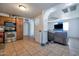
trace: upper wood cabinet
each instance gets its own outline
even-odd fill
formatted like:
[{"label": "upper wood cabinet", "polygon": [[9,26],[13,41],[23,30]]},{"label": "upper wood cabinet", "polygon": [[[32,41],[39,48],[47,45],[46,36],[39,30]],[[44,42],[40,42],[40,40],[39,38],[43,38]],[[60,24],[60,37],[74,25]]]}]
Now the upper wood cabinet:
[{"label": "upper wood cabinet", "polygon": [[15,18],[6,17],[4,16],[0,16],[0,24],[3,25],[5,21],[6,22],[15,22]]},{"label": "upper wood cabinet", "polygon": [[11,22],[15,22],[14,23],[16,22],[15,18],[11,18]]},{"label": "upper wood cabinet", "polygon": [[6,22],[11,21],[11,18],[9,17],[4,16],[0,16],[0,21],[2,21],[0,24]]},{"label": "upper wood cabinet", "polygon": [[3,26],[4,24],[4,17],[0,16],[0,26]]},{"label": "upper wood cabinet", "polygon": [[5,22],[12,22],[12,19],[9,17],[4,17]]},{"label": "upper wood cabinet", "polygon": [[15,24],[15,18],[6,18],[6,22],[14,22]]}]

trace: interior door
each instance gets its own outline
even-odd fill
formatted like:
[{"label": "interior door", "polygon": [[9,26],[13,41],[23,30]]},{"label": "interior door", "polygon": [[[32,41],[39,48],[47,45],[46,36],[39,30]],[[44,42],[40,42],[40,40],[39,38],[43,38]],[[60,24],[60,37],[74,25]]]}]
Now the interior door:
[{"label": "interior door", "polygon": [[22,35],[27,36],[29,36],[29,23],[28,22],[24,22],[24,23],[23,27],[24,25],[23,32],[24,34]]}]

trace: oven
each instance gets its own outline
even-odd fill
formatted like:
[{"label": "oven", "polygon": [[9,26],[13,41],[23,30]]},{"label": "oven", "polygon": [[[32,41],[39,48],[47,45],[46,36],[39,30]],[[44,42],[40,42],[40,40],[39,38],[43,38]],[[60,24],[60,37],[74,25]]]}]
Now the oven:
[{"label": "oven", "polygon": [[16,41],[16,32],[5,32],[5,42],[12,42]]},{"label": "oven", "polygon": [[12,42],[16,41],[16,24],[12,22],[5,22],[5,42]]}]

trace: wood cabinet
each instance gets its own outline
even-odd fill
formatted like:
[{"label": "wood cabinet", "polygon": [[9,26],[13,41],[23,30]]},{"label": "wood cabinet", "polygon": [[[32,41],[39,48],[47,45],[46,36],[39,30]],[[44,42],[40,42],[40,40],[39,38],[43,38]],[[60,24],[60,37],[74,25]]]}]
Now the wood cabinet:
[{"label": "wood cabinet", "polygon": [[4,24],[4,17],[0,16],[0,26],[3,26]]},{"label": "wood cabinet", "polygon": [[15,18],[11,18],[11,22],[16,23]]},{"label": "wood cabinet", "polygon": [[16,21],[16,30],[17,40],[23,39],[23,19],[21,18],[17,18]]},{"label": "wood cabinet", "polygon": [[11,22],[15,23],[15,18],[13,18],[7,17],[5,20],[5,22]]},{"label": "wood cabinet", "polygon": [[0,32],[0,43],[2,43],[4,39],[4,32]]},{"label": "wood cabinet", "polygon": [[[17,19],[14,18],[2,16],[0,16],[0,26],[4,26],[4,23],[7,22],[12,22],[16,23],[16,40],[24,39],[23,38],[23,19],[21,18],[15,18]],[[1,43],[3,41],[2,38],[0,40],[2,40]],[[5,32],[4,31],[4,33],[5,33]],[[5,37],[5,36],[4,35],[4,37]]]},{"label": "wood cabinet", "polygon": [[4,17],[4,22],[12,22],[12,19],[9,17]]},{"label": "wood cabinet", "polygon": [[4,39],[4,32],[3,32],[2,28],[4,25],[4,17],[2,16],[0,16],[0,43],[2,43]]}]

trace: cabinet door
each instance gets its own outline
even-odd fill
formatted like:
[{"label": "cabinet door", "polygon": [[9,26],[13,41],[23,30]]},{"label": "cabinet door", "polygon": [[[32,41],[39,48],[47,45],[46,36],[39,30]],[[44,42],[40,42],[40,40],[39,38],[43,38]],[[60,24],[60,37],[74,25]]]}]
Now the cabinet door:
[{"label": "cabinet door", "polygon": [[4,22],[8,22],[11,18],[7,17],[2,16],[4,17],[3,18]]},{"label": "cabinet door", "polygon": [[16,19],[16,30],[17,40],[22,39],[23,39],[23,19]]},{"label": "cabinet door", "polygon": [[3,26],[4,24],[4,19],[1,15],[0,17],[0,26]]},{"label": "cabinet door", "polygon": [[7,18],[8,23],[9,22],[11,22],[15,23],[15,19],[13,18]]},{"label": "cabinet door", "polygon": [[15,18],[11,18],[11,22],[15,23]]},{"label": "cabinet door", "polygon": [[3,36],[4,38],[3,32],[0,32],[0,43],[4,42],[3,41]]}]

